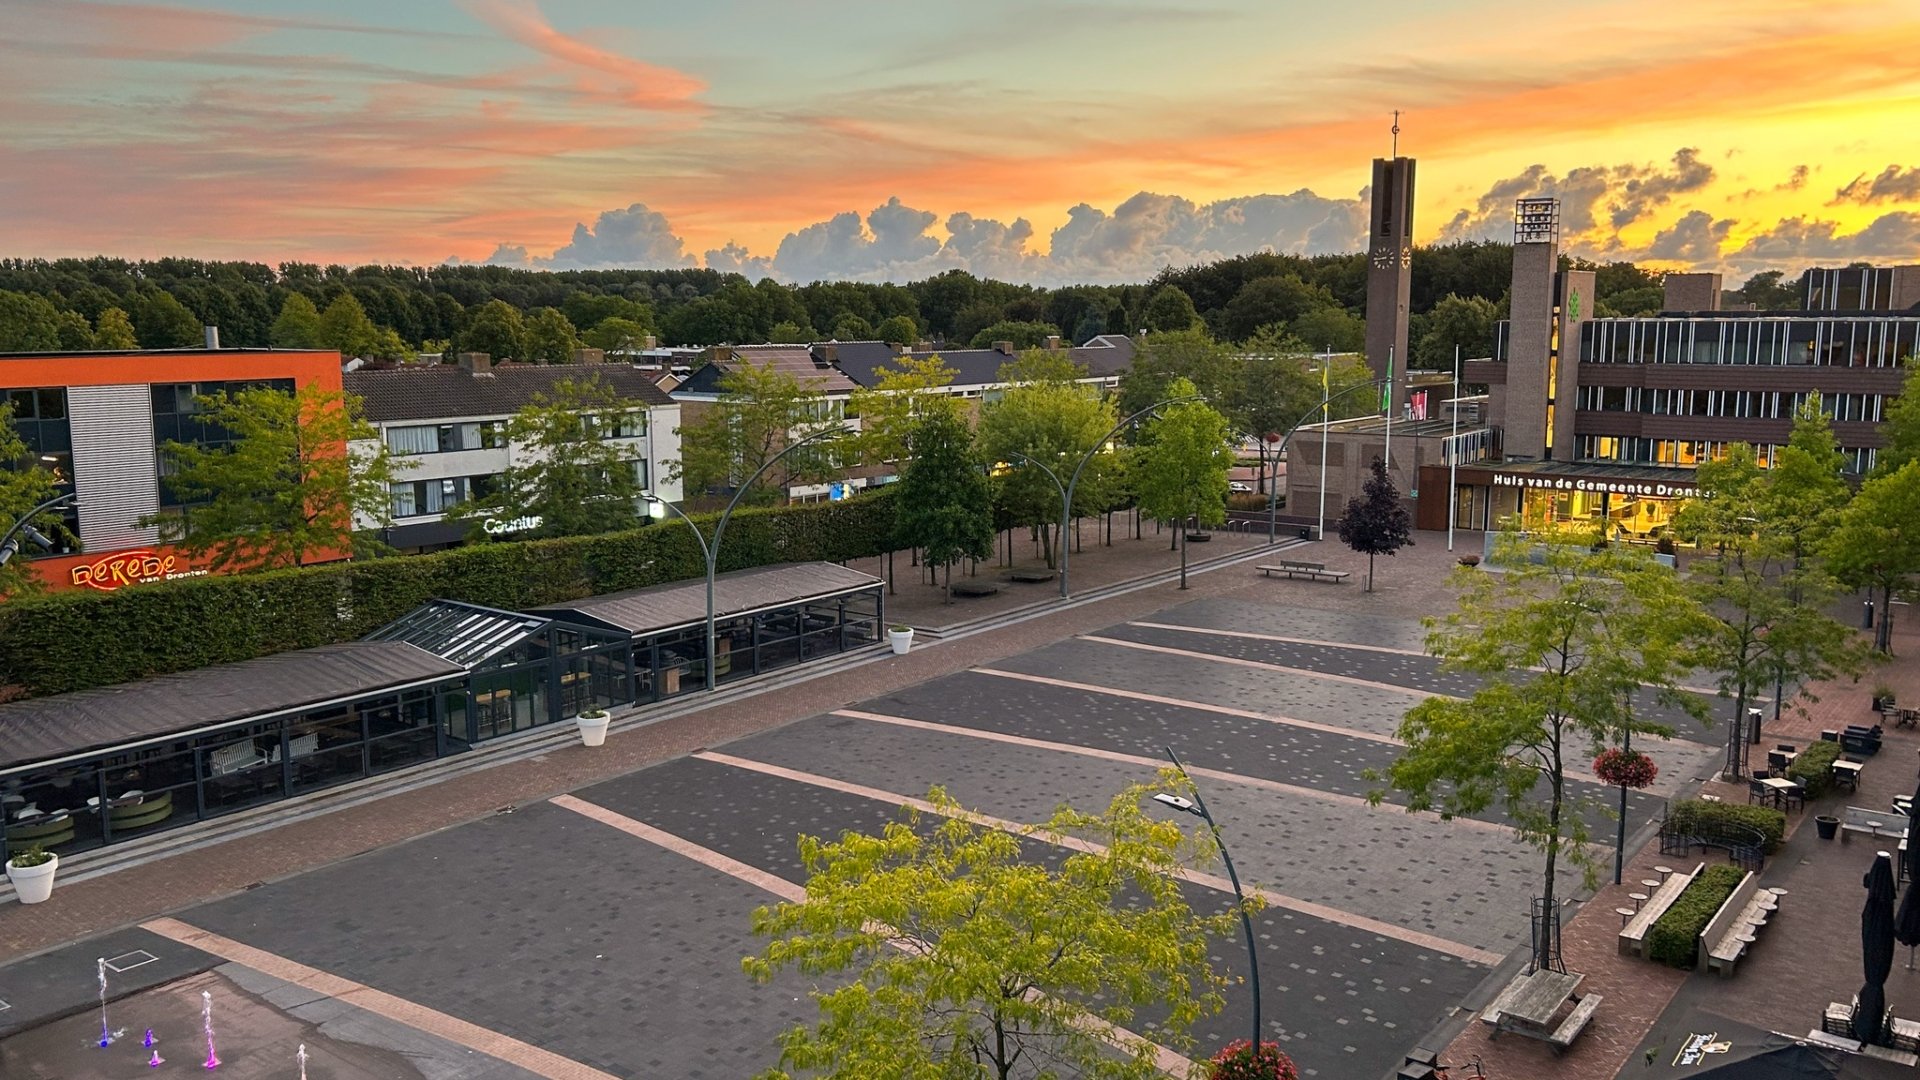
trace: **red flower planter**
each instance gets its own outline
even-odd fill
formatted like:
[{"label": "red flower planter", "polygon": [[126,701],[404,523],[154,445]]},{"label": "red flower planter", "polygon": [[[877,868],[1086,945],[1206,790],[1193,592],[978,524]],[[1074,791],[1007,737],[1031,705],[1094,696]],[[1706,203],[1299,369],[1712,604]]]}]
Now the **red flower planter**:
[{"label": "red flower planter", "polygon": [[1636,752],[1624,752],[1618,749],[1608,749],[1600,754],[1593,763],[1594,774],[1607,784],[1637,789],[1649,786],[1657,776],[1658,768],[1649,756]]},{"label": "red flower planter", "polygon": [[1249,1040],[1239,1040],[1227,1045],[1210,1060],[1209,1080],[1299,1080],[1299,1073],[1291,1059],[1280,1050],[1276,1042],[1263,1041],[1256,1049]]}]

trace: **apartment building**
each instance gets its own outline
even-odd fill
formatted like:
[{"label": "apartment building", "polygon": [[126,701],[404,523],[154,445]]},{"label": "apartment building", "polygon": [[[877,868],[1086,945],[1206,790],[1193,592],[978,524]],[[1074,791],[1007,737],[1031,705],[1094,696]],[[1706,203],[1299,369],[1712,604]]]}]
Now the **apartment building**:
[{"label": "apartment building", "polygon": [[[458,363],[348,372],[343,378],[344,390],[361,398],[365,415],[378,429],[380,440],[394,453],[406,458],[392,487],[391,524],[381,532],[383,541],[400,551],[421,552],[456,546],[467,541],[474,523],[446,515],[460,504],[490,494],[499,478],[526,451],[508,438],[508,424],[522,408],[555,394],[560,382],[593,379],[610,388],[632,411],[604,428],[602,437],[623,447],[640,487],[671,503],[681,500],[680,485],[669,466],[679,458],[680,407],[646,373],[624,364],[589,363],[570,365],[492,364],[485,354],[464,354]],[[511,535],[539,527],[536,519],[506,514],[480,522],[480,527],[493,535]]]}]

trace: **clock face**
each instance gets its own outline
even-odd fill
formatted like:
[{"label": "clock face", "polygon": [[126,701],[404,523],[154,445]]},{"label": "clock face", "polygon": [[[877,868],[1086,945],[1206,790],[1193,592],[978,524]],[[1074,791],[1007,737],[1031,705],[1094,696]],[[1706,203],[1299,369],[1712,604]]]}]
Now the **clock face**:
[{"label": "clock face", "polygon": [[1403,248],[1397,251],[1389,249],[1383,249],[1373,252],[1371,256],[1371,262],[1374,267],[1382,269],[1389,269],[1410,267],[1411,261],[1411,253],[1410,248]]}]

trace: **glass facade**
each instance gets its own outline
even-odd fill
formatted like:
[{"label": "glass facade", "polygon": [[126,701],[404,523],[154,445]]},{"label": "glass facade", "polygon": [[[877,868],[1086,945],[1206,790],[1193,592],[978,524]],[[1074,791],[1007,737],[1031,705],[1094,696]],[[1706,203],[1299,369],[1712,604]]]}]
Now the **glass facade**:
[{"label": "glass facade", "polygon": [[[72,493],[75,481],[70,424],[67,409],[67,393],[64,387],[0,389],[0,400],[9,405],[12,424],[26,447],[27,457],[17,462],[0,461],[0,468],[11,469],[39,468],[51,471],[56,479],[55,494]],[[57,512],[65,531],[44,530],[56,546],[48,552],[30,544],[25,550],[30,557],[67,554],[77,549],[79,530],[78,508],[70,505]]]},{"label": "glass facade", "polygon": [[[1863,368],[1899,368],[1915,355],[1920,329],[1920,315],[1887,315],[1840,317],[1794,316],[1756,316],[1734,313],[1715,317],[1594,319],[1581,324],[1582,364],[1649,364],[1664,363]],[[1496,360],[1506,360],[1505,334],[1497,335]]]},{"label": "glass facade", "polygon": [[[571,719],[587,709],[653,702],[704,689],[706,661],[704,621],[643,634],[437,600],[370,635],[369,640],[404,641],[467,669],[467,673],[177,735],[156,737],[101,751],[0,770],[0,841],[10,853],[38,845],[63,854],[123,841],[431,760],[484,741]],[[732,616],[717,623],[714,665],[718,683],[794,666],[880,641],[883,586],[875,585]]]},{"label": "glass facade", "polygon": [[170,455],[163,449],[169,442],[212,448],[224,447],[235,441],[234,435],[218,425],[204,420],[200,398],[235,394],[248,389],[268,389],[292,395],[296,390],[291,378],[250,382],[238,381],[154,384],[150,387],[159,476],[159,502],[162,507],[176,507],[182,505],[167,478],[174,474],[175,467]]}]

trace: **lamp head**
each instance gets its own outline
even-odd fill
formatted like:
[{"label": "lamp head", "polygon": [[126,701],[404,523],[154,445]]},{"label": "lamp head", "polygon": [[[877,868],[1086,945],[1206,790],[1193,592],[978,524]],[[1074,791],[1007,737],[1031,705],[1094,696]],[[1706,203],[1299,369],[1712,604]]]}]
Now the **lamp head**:
[{"label": "lamp head", "polygon": [[1197,813],[1197,807],[1192,801],[1172,794],[1163,792],[1154,794],[1154,801],[1167,805],[1179,811],[1190,813]]}]

